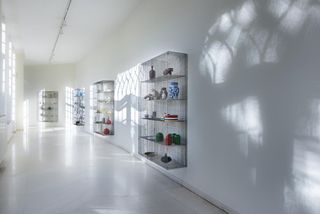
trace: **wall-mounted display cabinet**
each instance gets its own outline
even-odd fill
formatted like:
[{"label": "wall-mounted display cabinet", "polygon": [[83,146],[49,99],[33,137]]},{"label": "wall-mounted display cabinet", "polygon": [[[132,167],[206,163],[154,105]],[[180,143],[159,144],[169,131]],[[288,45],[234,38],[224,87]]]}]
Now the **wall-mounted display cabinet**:
[{"label": "wall-mounted display cabinet", "polygon": [[103,80],[105,81],[101,81],[94,83],[93,88],[93,109],[94,113],[93,124],[93,132],[104,136],[110,135],[114,135],[114,81]]},{"label": "wall-mounted display cabinet", "polygon": [[47,91],[43,90],[39,92],[39,121],[42,122],[58,122],[58,92],[56,91]]},{"label": "wall-mounted display cabinet", "polygon": [[187,54],[172,52],[167,52],[142,64],[142,80],[140,84],[140,97],[139,108],[140,112],[139,131],[139,142],[138,153],[148,160],[166,169],[173,169],[187,166],[187,63]]},{"label": "wall-mounted display cabinet", "polygon": [[85,124],[85,89],[81,88],[82,89],[78,88],[73,90],[73,124],[79,126],[84,126]]}]

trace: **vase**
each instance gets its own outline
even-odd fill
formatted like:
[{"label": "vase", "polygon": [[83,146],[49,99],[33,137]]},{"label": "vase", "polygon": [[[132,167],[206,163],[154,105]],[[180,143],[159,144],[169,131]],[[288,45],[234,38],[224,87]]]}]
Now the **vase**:
[{"label": "vase", "polygon": [[168,75],[172,75],[173,69],[174,68],[168,68],[164,70],[163,73],[164,76]]},{"label": "vase", "polygon": [[160,98],[163,100],[167,99],[168,93],[166,87],[163,87],[161,90],[160,94]]},{"label": "vase", "polygon": [[153,66],[151,66],[151,70],[149,72],[149,79],[154,79],[156,75],[156,73]]},{"label": "vase", "polygon": [[168,163],[173,160],[172,159],[171,157],[167,155],[167,153],[165,153],[165,154],[162,158],[161,156],[161,161],[165,163]]},{"label": "vase", "polygon": [[172,136],[173,140],[173,144],[180,145],[181,143],[181,136],[178,134],[173,134],[173,138]]},{"label": "vase", "polygon": [[110,134],[110,130],[107,128],[106,127],[103,131],[104,136],[105,135],[109,135]]},{"label": "vase", "polygon": [[160,133],[160,132],[156,134],[156,142],[163,142],[164,138],[164,137],[163,133]]},{"label": "vase", "polygon": [[108,116],[108,120],[107,118],[106,124],[111,125],[112,123],[112,122]]},{"label": "vase", "polygon": [[179,91],[178,82],[171,82],[169,85],[169,97],[172,99],[178,99],[179,93]]},{"label": "vase", "polygon": [[166,138],[165,139],[165,145],[171,145],[172,143],[172,135],[171,134],[167,134]]}]

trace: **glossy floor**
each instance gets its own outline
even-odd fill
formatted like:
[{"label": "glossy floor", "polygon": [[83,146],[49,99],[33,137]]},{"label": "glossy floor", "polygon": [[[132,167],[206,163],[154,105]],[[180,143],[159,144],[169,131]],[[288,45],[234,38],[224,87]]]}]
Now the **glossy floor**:
[{"label": "glossy floor", "polygon": [[80,214],[160,214],[166,213],[175,214],[221,214],[221,211],[157,171],[120,149],[88,134],[71,131],[67,131],[62,128],[52,128],[44,130],[31,129],[24,133],[19,131],[12,140],[4,163],[5,167],[0,170],[0,214],[63,214],[67,213]]}]

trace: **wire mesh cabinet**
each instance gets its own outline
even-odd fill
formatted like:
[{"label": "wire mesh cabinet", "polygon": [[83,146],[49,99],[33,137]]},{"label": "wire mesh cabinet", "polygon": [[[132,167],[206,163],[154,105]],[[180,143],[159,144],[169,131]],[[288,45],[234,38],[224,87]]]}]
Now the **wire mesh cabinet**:
[{"label": "wire mesh cabinet", "polygon": [[167,52],[142,64],[141,68],[142,78],[140,86],[140,95],[139,108],[140,112],[139,123],[139,138],[138,153],[150,161],[166,169],[173,169],[187,166],[187,72],[187,67],[188,63],[187,54],[174,52]]},{"label": "wire mesh cabinet", "polygon": [[85,124],[85,99],[84,101],[85,93],[85,89],[83,88],[73,89],[73,124],[79,126],[84,126]]},{"label": "wire mesh cabinet", "polygon": [[94,116],[93,120],[94,122],[93,126],[93,131],[98,134],[105,136],[110,135],[114,135],[114,81],[104,80],[105,81],[101,81],[94,83],[93,92],[93,106]]},{"label": "wire mesh cabinet", "polygon": [[41,90],[39,93],[39,121],[42,122],[58,122],[58,92],[56,91],[49,91]]}]

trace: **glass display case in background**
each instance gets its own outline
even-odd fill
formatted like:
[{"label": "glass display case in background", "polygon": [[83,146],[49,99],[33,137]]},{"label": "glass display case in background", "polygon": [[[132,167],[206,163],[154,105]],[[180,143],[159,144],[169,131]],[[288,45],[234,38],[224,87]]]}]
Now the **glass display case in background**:
[{"label": "glass display case in background", "polygon": [[41,90],[39,93],[39,121],[42,122],[58,122],[58,92],[56,91],[49,91]]},{"label": "glass display case in background", "polygon": [[73,124],[79,126],[84,126],[85,124],[85,89],[83,88],[73,89]]},{"label": "glass display case in background", "polygon": [[103,80],[105,81],[101,81],[94,83],[93,88],[93,113],[93,132],[104,136],[110,135],[114,135],[114,81]]}]

